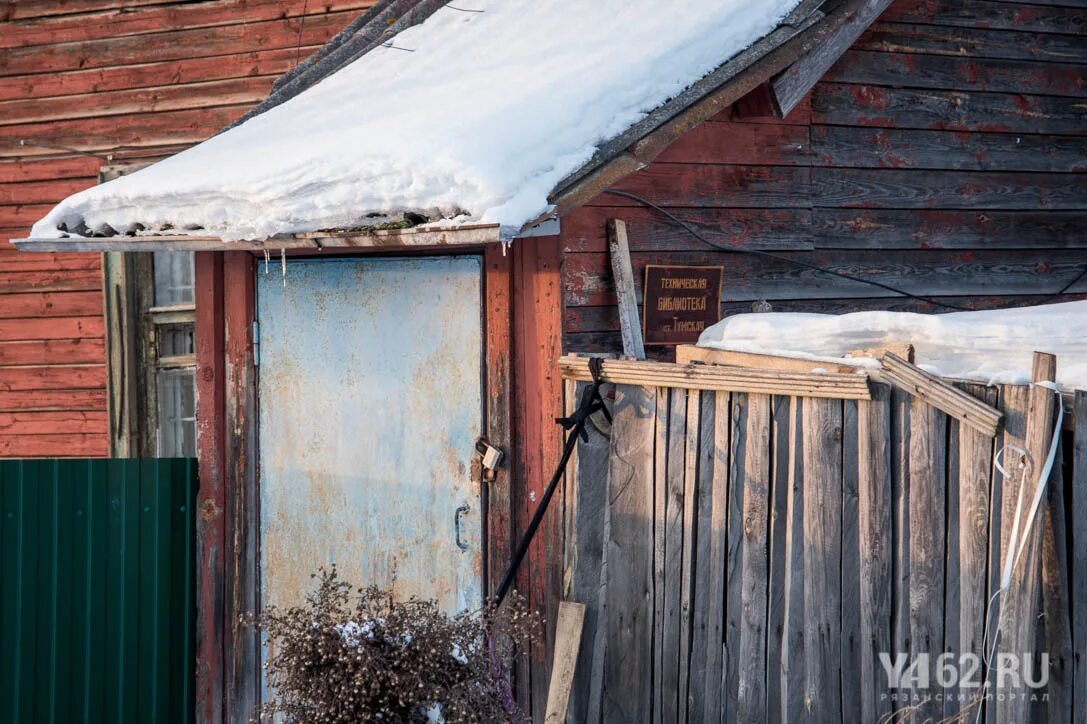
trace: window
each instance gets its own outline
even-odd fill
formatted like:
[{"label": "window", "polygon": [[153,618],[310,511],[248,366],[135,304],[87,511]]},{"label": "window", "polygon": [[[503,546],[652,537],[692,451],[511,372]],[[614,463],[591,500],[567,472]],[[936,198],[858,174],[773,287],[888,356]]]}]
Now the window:
[{"label": "window", "polygon": [[105,255],[107,338],[109,354],[109,389],[111,433],[111,454],[116,457],[192,457],[196,455],[194,266],[192,253],[158,252],[152,253],[109,253]]},{"label": "window", "polygon": [[[188,252],[125,253],[111,252],[103,254],[111,444],[112,457],[192,457],[196,456],[194,257]],[[143,167],[147,161],[123,165],[103,166],[98,179],[102,183]]]}]

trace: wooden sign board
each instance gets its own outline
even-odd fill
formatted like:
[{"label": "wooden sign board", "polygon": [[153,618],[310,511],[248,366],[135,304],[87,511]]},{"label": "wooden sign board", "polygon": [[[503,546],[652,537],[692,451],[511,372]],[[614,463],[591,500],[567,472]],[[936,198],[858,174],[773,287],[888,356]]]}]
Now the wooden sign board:
[{"label": "wooden sign board", "polygon": [[723,267],[646,265],[643,303],[643,336],[645,345],[673,345],[697,342],[703,330],[720,320],[720,304]]}]

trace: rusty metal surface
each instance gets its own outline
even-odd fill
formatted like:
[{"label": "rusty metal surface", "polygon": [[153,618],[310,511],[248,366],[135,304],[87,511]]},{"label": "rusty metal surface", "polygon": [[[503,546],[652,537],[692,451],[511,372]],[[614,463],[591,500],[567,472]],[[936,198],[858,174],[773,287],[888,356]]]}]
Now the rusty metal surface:
[{"label": "rusty metal surface", "polygon": [[[258,317],[260,324],[259,410],[261,499],[261,585],[264,604],[290,605],[301,601],[318,566],[335,563],[345,578],[358,585],[390,585],[399,597],[414,595],[436,598],[447,612],[481,605],[481,518],[479,488],[471,475],[474,441],[481,431],[481,262],[477,256],[290,261],[284,286],[276,266],[268,276],[258,271]],[[454,516],[460,506],[469,505],[469,512],[460,516],[462,551],[455,539]]]}]

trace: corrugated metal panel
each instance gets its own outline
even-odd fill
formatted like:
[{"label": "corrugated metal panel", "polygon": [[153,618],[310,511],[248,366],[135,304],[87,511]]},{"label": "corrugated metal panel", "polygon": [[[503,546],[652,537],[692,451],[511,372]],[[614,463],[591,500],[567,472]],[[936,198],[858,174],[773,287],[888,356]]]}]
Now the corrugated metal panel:
[{"label": "corrugated metal panel", "polygon": [[189,459],[127,460],[0,460],[0,722],[189,722],[193,720],[194,580],[196,461]]}]

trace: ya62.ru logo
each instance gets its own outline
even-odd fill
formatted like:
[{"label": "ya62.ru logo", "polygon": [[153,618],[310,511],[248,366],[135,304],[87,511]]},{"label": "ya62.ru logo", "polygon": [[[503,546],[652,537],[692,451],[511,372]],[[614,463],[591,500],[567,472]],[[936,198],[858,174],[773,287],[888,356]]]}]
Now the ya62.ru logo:
[{"label": "ya62.ru logo", "polygon": [[998,652],[990,664],[990,675],[986,682],[981,658],[975,653],[943,653],[933,658],[927,653],[916,654],[912,657],[904,653],[896,654],[893,660],[890,653],[881,652],[878,657],[888,679],[888,688],[918,690],[936,687],[945,688],[980,688],[984,686],[994,686],[999,690],[1042,689],[1049,683],[1049,653],[1042,653],[1038,656],[1005,652]]}]

